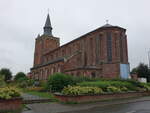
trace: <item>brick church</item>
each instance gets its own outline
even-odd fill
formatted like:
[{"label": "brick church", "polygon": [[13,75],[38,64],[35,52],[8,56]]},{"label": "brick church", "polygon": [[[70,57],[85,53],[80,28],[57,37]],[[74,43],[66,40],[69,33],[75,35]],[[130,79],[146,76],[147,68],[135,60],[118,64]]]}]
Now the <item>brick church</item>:
[{"label": "brick church", "polygon": [[118,26],[114,26],[107,23],[107,24],[81,36],[75,39],[70,42],[60,46],[60,38],[53,36],[52,32],[52,28],[50,18],[48,13],[44,29],[44,33],[40,36],[39,34],[35,41],[34,63],[32,68],[31,69],[30,76],[32,79],[43,80],[47,80],[48,76],[49,76],[57,72],[59,72],[69,74],[75,76],[86,76],[96,78],[94,77],[109,78],[128,78],[129,74],[129,66],[128,57],[127,40],[126,29],[123,28]]}]

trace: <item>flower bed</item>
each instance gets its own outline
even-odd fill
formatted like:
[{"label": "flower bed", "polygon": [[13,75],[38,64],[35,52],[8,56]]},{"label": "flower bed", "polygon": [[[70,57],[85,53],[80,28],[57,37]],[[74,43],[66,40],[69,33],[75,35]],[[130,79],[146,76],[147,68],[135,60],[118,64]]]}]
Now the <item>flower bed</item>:
[{"label": "flower bed", "polygon": [[68,86],[63,89],[61,93],[55,93],[55,97],[59,99],[61,101],[66,103],[70,102],[68,103],[78,103],[87,102],[98,101],[114,99],[127,98],[133,97],[146,96],[150,94],[150,91],[149,90],[141,91],[130,91],[125,87],[118,88],[114,86],[109,86],[107,87],[105,93],[101,88],[97,87],[92,87],[84,86],[86,87],[76,86]]},{"label": "flower bed", "polygon": [[4,88],[0,88],[0,112],[5,111],[13,111],[16,110],[14,111],[21,109],[22,107],[22,100],[20,92],[15,88],[13,87],[2,87]]},{"label": "flower bed", "polygon": [[77,95],[73,96],[69,95],[65,95],[60,93],[56,93],[54,94],[56,98],[60,100],[61,102],[68,103],[76,103],[91,102],[100,101],[107,100],[118,99],[122,99],[134,97],[146,96],[150,95],[150,92],[149,91],[146,91],[142,92],[128,92],[112,93],[105,93],[101,94],[89,95]]}]

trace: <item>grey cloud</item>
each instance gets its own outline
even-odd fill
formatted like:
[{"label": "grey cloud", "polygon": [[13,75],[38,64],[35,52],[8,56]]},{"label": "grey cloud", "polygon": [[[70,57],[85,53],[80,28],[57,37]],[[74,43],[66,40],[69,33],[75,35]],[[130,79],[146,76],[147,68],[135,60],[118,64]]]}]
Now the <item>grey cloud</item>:
[{"label": "grey cloud", "polygon": [[150,45],[149,46],[150,38],[150,31],[149,33],[150,25],[149,21],[150,19],[149,7],[150,1],[148,0],[1,0],[0,3],[0,63],[0,67],[7,67],[12,69],[13,73],[20,71],[28,72],[32,66],[33,62],[34,46],[34,41],[39,32],[42,35],[48,7],[50,10],[50,16],[52,23],[54,36],[60,37],[61,43],[62,44],[66,43],[84,34],[101,26],[105,24],[105,20],[109,19],[109,24],[121,26],[127,29],[128,41],[129,57],[129,61],[131,65],[131,69],[141,62],[148,63],[147,54],[148,49],[149,51]]}]

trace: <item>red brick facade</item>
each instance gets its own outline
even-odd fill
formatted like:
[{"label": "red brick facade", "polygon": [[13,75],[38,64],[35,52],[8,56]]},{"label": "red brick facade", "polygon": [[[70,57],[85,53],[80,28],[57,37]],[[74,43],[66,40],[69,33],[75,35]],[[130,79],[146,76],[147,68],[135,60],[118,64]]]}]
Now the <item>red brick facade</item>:
[{"label": "red brick facade", "polygon": [[80,75],[92,77],[96,77],[113,78],[120,77],[120,64],[128,64],[128,58],[127,41],[126,30],[123,28],[116,26],[112,26],[108,24],[105,24],[107,25],[101,27],[82,36],[64,45],[60,46],[59,38],[47,35],[38,36],[36,39],[35,48],[34,61],[34,65],[32,69],[31,67],[31,77],[35,79],[44,80],[45,80],[51,75],[54,73],[59,72],[70,74],[76,76],[80,76]]}]

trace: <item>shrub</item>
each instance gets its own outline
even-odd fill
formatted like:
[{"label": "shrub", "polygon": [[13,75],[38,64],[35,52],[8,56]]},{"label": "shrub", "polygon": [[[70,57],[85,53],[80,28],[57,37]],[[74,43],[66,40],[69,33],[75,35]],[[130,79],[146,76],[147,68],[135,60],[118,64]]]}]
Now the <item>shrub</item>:
[{"label": "shrub", "polygon": [[113,93],[117,92],[121,92],[121,89],[114,86],[110,86],[108,87],[107,88],[107,92],[113,92]]},{"label": "shrub", "polygon": [[22,77],[24,78],[21,78],[16,82],[20,88],[25,88],[33,86],[35,82],[34,80],[26,78],[27,77]]},{"label": "shrub", "polygon": [[112,86],[114,86],[120,88],[125,87],[130,90],[136,90],[137,89],[136,86],[129,82],[125,81],[115,81],[107,80],[109,81],[103,80],[105,81],[100,81],[90,82],[86,82],[78,83],[79,86],[89,86],[102,88],[104,91],[107,91],[107,87]]},{"label": "shrub", "polygon": [[141,83],[141,87],[145,89],[146,91],[150,91],[150,86],[149,85],[145,83]]},{"label": "shrub", "polygon": [[45,81],[40,81],[39,83],[39,87],[42,87],[44,92],[44,89],[46,92],[47,88],[47,82]]},{"label": "shrub", "polygon": [[34,80],[30,79],[28,79],[27,82],[28,87],[33,86],[35,82]]},{"label": "shrub", "polygon": [[127,92],[128,90],[129,89],[125,87],[121,87],[120,90],[124,92]]},{"label": "shrub", "polygon": [[29,85],[27,85],[27,81],[23,81],[19,83],[18,82],[18,86],[21,88],[25,88]]},{"label": "shrub", "polygon": [[4,88],[0,88],[0,99],[9,99],[17,97],[20,97],[21,95],[19,91],[17,91],[19,90],[13,87],[2,87]]},{"label": "shrub", "polygon": [[131,79],[127,79],[126,82],[128,82],[137,87],[141,87],[141,85],[141,84],[143,84],[138,81],[133,80]]},{"label": "shrub", "polygon": [[55,74],[50,76],[48,80],[47,87],[47,89],[52,91],[53,92],[59,92],[66,86],[71,85],[75,85],[76,83],[74,81],[72,76],[63,74],[61,73],[55,73]]},{"label": "shrub", "polygon": [[62,94],[76,96],[74,95],[78,95],[91,94],[99,94],[103,92],[101,88],[95,87],[87,87],[73,86],[67,86],[69,87],[65,87],[62,91]]}]

